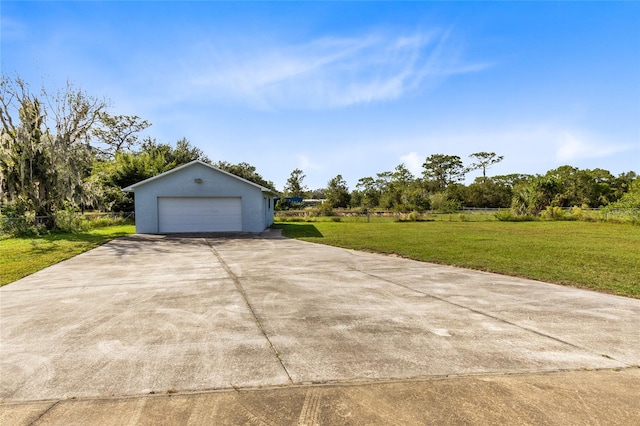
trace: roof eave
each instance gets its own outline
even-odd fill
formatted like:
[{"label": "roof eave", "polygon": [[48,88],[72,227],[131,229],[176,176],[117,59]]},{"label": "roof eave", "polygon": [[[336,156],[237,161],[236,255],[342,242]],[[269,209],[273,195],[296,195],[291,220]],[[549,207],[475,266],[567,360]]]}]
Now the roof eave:
[{"label": "roof eave", "polygon": [[152,177],[128,186],[122,189],[123,192],[135,192],[136,188],[163,177],[166,175],[173,173],[181,169],[192,165],[198,163],[217,171],[237,179],[258,188],[263,192],[275,196],[279,195],[275,191],[250,181],[226,171],[218,168],[210,164],[197,160],[195,160],[177,167]]}]

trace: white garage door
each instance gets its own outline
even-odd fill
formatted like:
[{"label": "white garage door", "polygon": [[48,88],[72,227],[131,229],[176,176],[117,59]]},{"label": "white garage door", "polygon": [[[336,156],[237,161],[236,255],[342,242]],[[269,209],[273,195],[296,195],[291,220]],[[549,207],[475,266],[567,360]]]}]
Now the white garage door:
[{"label": "white garage door", "polygon": [[242,231],[241,202],[241,197],[218,197],[206,198],[184,197],[158,197],[158,209],[159,233],[202,232],[217,232]]}]

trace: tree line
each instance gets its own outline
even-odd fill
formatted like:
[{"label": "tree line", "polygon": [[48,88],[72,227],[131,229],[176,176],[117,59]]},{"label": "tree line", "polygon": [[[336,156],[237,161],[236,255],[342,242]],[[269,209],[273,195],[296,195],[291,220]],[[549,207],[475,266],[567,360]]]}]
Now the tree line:
[{"label": "tree line", "polygon": [[[636,173],[632,171],[615,176],[603,169],[581,169],[567,165],[551,170],[542,175],[515,174],[488,176],[487,172],[490,167],[502,161],[504,157],[493,152],[478,152],[470,155],[471,163],[466,166],[461,157],[455,155],[435,154],[428,156],[422,166],[422,176],[414,176],[404,164],[400,164],[392,171],[387,171],[359,179],[354,189],[350,190],[342,175],[332,178],[324,189],[309,191],[303,183],[305,176],[302,170],[294,169],[285,186],[285,195],[289,197],[313,197],[324,198],[331,208],[385,209],[402,212],[432,210],[451,212],[463,207],[486,208],[512,208],[517,215],[537,215],[548,207],[579,207],[596,208],[618,204],[627,208],[640,208],[640,203],[634,204],[630,199],[640,198],[640,182]],[[466,174],[477,170],[483,171],[470,185],[463,185]]]}]

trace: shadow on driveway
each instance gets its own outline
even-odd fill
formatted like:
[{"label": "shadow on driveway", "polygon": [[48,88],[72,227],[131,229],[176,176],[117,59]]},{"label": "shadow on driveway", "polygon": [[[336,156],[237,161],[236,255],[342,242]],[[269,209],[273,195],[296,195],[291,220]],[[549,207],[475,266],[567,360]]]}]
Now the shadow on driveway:
[{"label": "shadow on driveway", "polygon": [[322,238],[323,234],[312,224],[304,224],[296,223],[295,225],[283,223],[280,223],[274,226],[275,229],[281,229],[284,235],[290,238],[300,238],[311,237]]}]

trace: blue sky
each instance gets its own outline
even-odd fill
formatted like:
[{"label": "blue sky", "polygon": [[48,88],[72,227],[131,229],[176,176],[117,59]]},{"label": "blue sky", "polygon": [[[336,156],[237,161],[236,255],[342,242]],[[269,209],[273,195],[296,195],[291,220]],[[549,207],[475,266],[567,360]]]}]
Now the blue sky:
[{"label": "blue sky", "polygon": [[309,189],[324,187],[331,178],[341,173],[353,190],[359,178],[394,169],[402,162],[418,175],[427,156],[434,154],[458,155],[468,163],[471,152],[492,151],[506,158],[488,174],[541,173],[565,164],[581,168],[604,168],[616,174],[632,170],[640,173],[640,2],[151,2],[5,2],[1,2],[1,65],[3,74],[17,73],[36,89],[62,87],[68,79],[93,96],[110,99],[112,113],[142,116],[154,124],[143,134],[171,144],[184,136],[215,161],[248,162],[281,190],[294,167],[303,169]]}]

